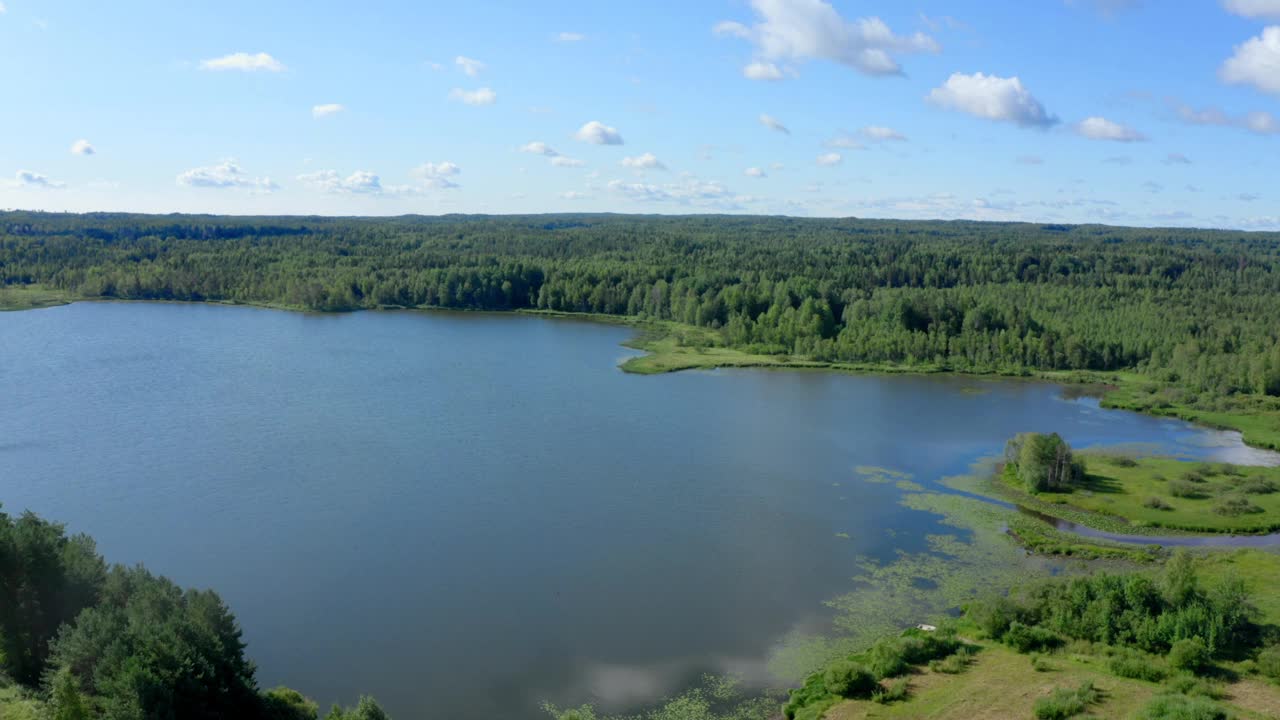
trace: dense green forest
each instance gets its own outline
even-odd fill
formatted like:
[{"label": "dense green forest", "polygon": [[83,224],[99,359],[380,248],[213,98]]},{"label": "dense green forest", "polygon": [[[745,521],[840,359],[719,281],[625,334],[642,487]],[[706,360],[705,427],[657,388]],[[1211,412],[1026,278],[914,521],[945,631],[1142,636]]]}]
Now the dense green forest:
[{"label": "dense green forest", "polygon": [[827,361],[920,365],[967,371],[1134,370],[1194,394],[1280,396],[1280,242],[1280,234],[1084,226],[767,217],[570,215],[364,218],[89,215],[0,212],[0,284],[52,287],[73,297],[243,302],[327,311],[396,306],[499,310],[538,309],[662,319],[715,330],[726,345],[754,353],[792,355]]},{"label": "dense green forest", "polygon": [[[260,692],[235,617],[214,591],[185,589],[140,567],[108,566],[87,535],[67,536],[63,527],[26,512],[16,519],[0,512],[0,692],[15,684],[18,692],[0,695],[0,717],[10,720],[49,718],[56,720],[116,720],[230,718],[253,720],[317,720],[317,705],[287,687]],[[354,709],[332,708],[325,720],[386,720],[387,716],[372,698],[362,698]]]}]

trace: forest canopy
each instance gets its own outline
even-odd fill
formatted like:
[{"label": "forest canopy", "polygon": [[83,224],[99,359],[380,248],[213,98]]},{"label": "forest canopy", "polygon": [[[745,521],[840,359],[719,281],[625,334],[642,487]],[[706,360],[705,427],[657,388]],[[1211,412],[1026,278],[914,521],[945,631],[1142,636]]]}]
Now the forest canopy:
[{"label": "forest canopy", "polygon": [[715,330],[727,345],[756,353],[803,356],[817,360],[935,367],[962,371],[1135,370],[1194,393],[1280,397],[1280,234],[1089,226],[768,217],[579,215],[398,217],[383,218],[164,216],[0,212],[0,287],[36,285],[58,289],[71,297],[256,303],[325,312],[396,306],[495,310],[540,309],[668,320]]}]

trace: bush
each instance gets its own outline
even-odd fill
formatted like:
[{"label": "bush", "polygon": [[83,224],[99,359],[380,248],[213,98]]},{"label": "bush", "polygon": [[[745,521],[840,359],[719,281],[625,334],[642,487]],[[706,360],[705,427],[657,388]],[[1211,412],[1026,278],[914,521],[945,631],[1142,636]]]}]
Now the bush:
[{"label": "bush", "polygon": [[1061,645],[1062,641],[1061,637],[1051,631],[1035,626],[1029,626],[1016,621],[1010,625],[1001,640],[1020,653],[1026,653],[1052,649]]},{"label": "bush", "polygon": [[1208,475],[1204,468],[1196,468],[1183,473],[1181,477],[1184,480],[1189,482],[1198,484],[1207,482]]},{"label": "bush", "polygon": [[904,673],[913,665],[919,665],[951,655],[958,650],[961,644],[956,638],[938,633],[927,633],[920,631],[909,631],[900,637],[884,639],[876,643],[867,653],[867,660],[870,671],[879,679],[899,676]]},{"label": "bush", "polygon": [[1009,598],[1001,596],[980,603],[969,608],[968,614],[988,637],[1000,641],[1013,623],[1021,617],[1021,608]]},{"label": "bush", "polygon": [[1201,672],[1210,665],[1212,660],[1210,651],[1203,640],[1199,637],[1179,640],[1173,643],[1168,654],[1168,661],[1170,666],[1176,669],[1189,671],[1195,673]]},{"label": "bush", "polygon": [[1237,485],[1237,489],[1241,492],[1247,494],[1270,494],[1280,491],[1280,486],[1271,480],[1263,478],[1249,478],[1241,482]]},{"label": "bush", "polygon": [[1243,497],[1226,498],[1221,501],[1211,509],[1216,514],[1234,517],[1249,514],[1255,514],[1264,512],[1263,508],[1259,507]]},{"label": "bush", "polygon": [[1202,499],[1208,496],[1203,489],[1195,484],[1184,480],[1174,480],[1169,483],[1168,487],[1170,494],[1176,497],[1191,499]]},{"label": "bush", "polygon": [[1035,672],[1047,672],[1054,669],[1052,665],[1045,656],[1038,654],[1032,654],[1030,657],[1032,667]]},{"label": "bush", "polygon": [[1108,463],[1117,467],[1131,468],[1137,466],[1138,462],[1132,457],[1120,455],[1113,456],[1108,456],[1106,459]]},{"label": "bush", "polygon": [[1211,700],[1201,697],[1189,697],[1182,695],[1166,694],[1157,696],[1149,702],[1137,716],[1137,720],[1228,720],[1232,716],[1219,705]]},{"label": "bush", "polygon": [[876,678],[868,668],[860,663],[847,660],[833,662],[822,675],[822,682],[827,692],[835,696],[850,698],[868,696],[879,687]]},{"label": "bush", "polygon": [[1093,687],[1092,682],[1086,681],[1075,689],[1065,688],[1057,688],[1048,696],[1036,700],[1033,707],[1034,716],[1040,720],[1065,720],[1081,713],[1091,704],[1098,700],[1098,691]]},{"label": "bush", "polygon": [[892,682],[888,687],[874,692],[872,696],[873,701],[878,703],[885,704],[900,701],[907,699],[909,692],[909,680],[905,677]]},{"label": "bush", "polygon": [[1157,662],[1155,658],[1136,652],[1131,651],[1118,653],[1109,660],[1108,666],[1111,673],[1119,677],[1142,680],[1150,682],[1162,682],[1167,676],[1167,672],[1162,665]]},{"label": "bush", "polygon": [[1174,509],[1168,503],[1161,498],[1152,496],[1146,499],[1143,504],[1147,508],[1160,510],[1167,511]]},{"label": "bush", "polygon": [[1181,674],[1169,680],[1167,686],[1172,690],[1184,695],[1206,697],[1217,700],[1225,697],[1225,691],[1222,684],[1187,674]]},{"label": "bush", "polygon": [[972,661],[973,651],[967,647],[962,647],[957,652],[943,659],[936,659],[929,662],[928,666],[931,671],[947,674],[958,674],[964,671]]},{"label": "bush", "polygon": [[1276,681],[1280,681],[1280,645],[1274,645],[1261,651],[1257,656],[1256,665],[1257,671],[1262,675],[1268,678]]}]

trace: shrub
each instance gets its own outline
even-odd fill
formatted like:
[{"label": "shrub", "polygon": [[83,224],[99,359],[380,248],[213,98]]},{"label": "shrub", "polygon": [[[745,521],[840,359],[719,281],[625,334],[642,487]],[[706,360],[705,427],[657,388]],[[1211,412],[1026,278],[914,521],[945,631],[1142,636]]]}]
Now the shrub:
[{"label": "shrub", "polygon": [[1226,695],[1223,686],[1219,683],[1206,679],[1187,674],[1181,674],[1170,679],[1167,684],[1170,689],[1184,695],[1206,697],[1217,700],[1222,698]]},{"label": "shrub", "polygon": [[1165,694],[1157,696],[1149,702],[1137,716],[1137,720],[1228,720],[1231,716],[1226,710],[1211,700],[1201,697],[1190,697],[1174,694]]},{"label": "shrub", "polygon": [[1257,671],[1264,676],[1276,681],[1280,681],[1280,645],[1274,645],[1261,651],[1257,656],[1256,665]]},{"label": "shrub", "polygon": [[1052,665],[1045,656],[1038,654],[1032,654],[1030,657],[1032,667],[1035,672],[1047,672],[1054,669]]},{"label": "shrub", "polygon": [[834,663],[828,667],[822,676],[823,685],[828,693],[841,697],[868,697],[878,686],[876,678],[868,668],[860,663],[843,659]]},{"label": "shrub", "polygon": [[1040,720],[1065,720],[1081,713],[1091,704],[1098,700],[1098,691],[1093,687],[1092,682],[1086,681],[1076,688],[1057,688],[1048,696],[1036,700],[1033,707],[1034,716]]},{"label": "shrub", "polygon": [[968,614],[978,625],[987,636],[999,641],[1008,630],[1013,622],[1017,621],[1021,615],[1021,608],[1013,601],[1007,597],[1000,596],[980,603],[970,608]]},{"label": "shrub", "polygon": [[1196,468],[1185,472],[1182,474],[1181,479],[1192,483],[1199,484],[1207,482],[1207,474],[1203,468]]},{"label": "shrub", "polygon": [[1249,478],[1241,482],[1237,485],[1237,489],[1244,494],[1252,494],[1256,495],[1265,494],[1270,494],[1280,491],[1280,486],[1271,480],[1263,478]]},{"label": "shrub", "polygon": [[1052,649],[1062,644],[1062,640],[1057,634],[1043,628],[1025,625],[1020,622],[1014,621],[1005,633],[1002,639],[1005,643],[1017,651],[1023,653]]},{"label": "shrub", "polygon": [[1168,661],[1171,667],[1196,673],[1202,671],[1209,666],[1212,660],[1210,651],[1203,640],[1199,636],[1175,641],[1168,652]]},{"label": "shrub", "polygon": [[1217,514],[1227,516],[1239,516],[1249,514],[1255,514],[1264,512],[1263,508],[1255,505],[1247,499],[1242,497],[1225,498],[1213,507],[1212,511]]},{"label": "shrub", "polygon": [[951,655],[961,646],[960,641],[952,636],[936,633],[927,633],[919,631],[909,631],[900,637],[884,639],[876,643],[867,653],[867,660],[870,671],[879,679],[895,677],[904,673],[913,665],[922,664]]},{"label": "shrub", "polygon": [[1106,458],[1107,462],[1114,466],[1127,468],[1136,467],[1139,463],[1133,458],[1128,456],[1118,455],[1113,456],[1109,456]]},{"label": "shrub", "polygon": [[1174,480],[1169,483],[1168,487],[1170,494],[1176,497],[1191,499],[1202,499],[1208,496],[1206,492],[1199,486],[1186,480]]},{"label": "shrub", "polygon": [[904,700],[908,697],[909,691],[909,680],[906,678],[901,678],[890,684],[887,688],[883,688],[874,692],[872,696],[873,701],[878,703],[885,704]]},{"label": "shrub", "polygon": [[1131,651],[1118,653],[1109,660],[1108,666],[1111,673],[1119,677],[1142,680],[1153,682],[1161,682],[1167,677],[1167,672],[1162,665],[1157,662],[1155,658],[1136,652]]},{"label": "shrub", "polygon": [[958,674],[964,671],[972,661],[973,651],[967,647],[962,647],[957,652],[943,659],[936,659],[929,662],[928,668],[935,672],[947,674]]},{"label": "shrub", "polygon": [[1152,496],[1146,499],[1143,504],[1145,507],[1164,511],[1168,511],[1174,509],[1168,503],[1161,498]]}]

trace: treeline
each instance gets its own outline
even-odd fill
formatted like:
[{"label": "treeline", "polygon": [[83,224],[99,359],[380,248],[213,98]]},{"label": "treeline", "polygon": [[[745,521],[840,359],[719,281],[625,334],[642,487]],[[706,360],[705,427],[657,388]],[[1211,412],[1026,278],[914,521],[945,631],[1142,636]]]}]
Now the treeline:
[{"label": "treeline", "polygon": [[0,284],[40,283],[85,298],[260,302],[327,312],[395,306],[499,310],[528,309],[600,313],[669,320],[715,329],[726,344],[756,353],[796,355],[831,361],[917,365],[980,371],[1133,369],[1197,393],[1280,396],[1280,238],[1280,234],[1001,223],[880,221],[713,216],[671,217],[596,215],[361,218],[80,215],[0,212]]},{"label": "treeline", "polygon": [[[63,528],[27,512],[16,519],[0,512],[0,687],[16,681],[39,703],[47,716],[59,720],[113,720],[176,719],[317,720],[318,707],[299,693],[284,687],[260,692],[235,617],[214,591],[185,589],[140,567],[108,566],[86,535],[67,536]],[[386,720],[387,715],[371,698],[363,698],[354,709],[332,708],[326,720]]]}]

